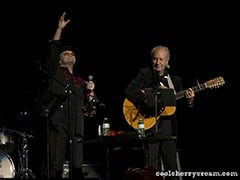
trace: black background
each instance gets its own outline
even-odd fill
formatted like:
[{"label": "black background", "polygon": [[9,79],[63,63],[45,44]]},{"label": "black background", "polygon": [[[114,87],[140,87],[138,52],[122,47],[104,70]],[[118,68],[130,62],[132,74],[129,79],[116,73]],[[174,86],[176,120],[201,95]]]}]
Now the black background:
[{"label": "black background", "polygon": [[[239,138],[238,113],[238,96],[234,82],[238,74],[236,63],[238,59],[238,34],[237,22],[238,12],[235,5],[230,3],[226,4],[222,3],[210,4],[201,2],[181,4],[171,2],[167,4],[162,1],[146,1],[133,3],[121,1],[104,2],[94,1],[25,1],[9,1],[8,5],[2,6],[1,31],[1,111],[0,118],[2,126],[22,132],[32,132],[32,126],[35,118],[30,115],[34,113],[34,107],[45,81],[41,74],[36,68],[36,62],[45,63],[48,41],[54,33],[57,26],[58,17],[65,11],[71,20],[70,24],[65,28],[62,37],[64,42],[74,44],[82,50],[82,60],[79,69],[84,78],[92,74],[96,83],[96,92],[101,101],[106,105],[106,112],[110,119],[113,130],[127,130],[131,129],[126,122],[122,113],[122,104],[124,97],[123,90],[132,78],[136,75],[138,68],[150,64],[150,50],[154,45],[163,44],[169,47],[172,54],[170,64],[171,70],[185,79],[185,87],[196,86],[196,79],[201,83],[219,76],[224,76],[225,84],[214,89],[207,89],[196,94],[195,108],[191,111],[180,110],[179,119],[180,146],[183,150],[183,166],[188,172],[195,169],[209,171],[213,170],[226,171],[239,170],[239,148],[237,143]],[[27,111],[27,115],[22,114]]]}]

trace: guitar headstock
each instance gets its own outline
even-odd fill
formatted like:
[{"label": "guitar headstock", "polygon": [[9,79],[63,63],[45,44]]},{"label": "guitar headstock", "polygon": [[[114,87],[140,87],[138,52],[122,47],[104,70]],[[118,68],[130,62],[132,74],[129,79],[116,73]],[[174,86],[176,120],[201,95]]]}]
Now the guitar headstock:
[{"label": "guitar headstock", "polygon": [[209,80],[206,82],[205,83],[206,87],[209,88],[217,88],[225,84],[224,78],[222,76],[218,76],[220,77],[217,77],[213,79]]}]

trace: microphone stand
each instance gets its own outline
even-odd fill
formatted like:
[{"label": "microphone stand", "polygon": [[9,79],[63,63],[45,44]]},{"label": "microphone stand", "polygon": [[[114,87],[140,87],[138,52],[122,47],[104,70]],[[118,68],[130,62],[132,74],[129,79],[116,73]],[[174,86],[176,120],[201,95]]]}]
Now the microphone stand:
[{"label": "microphone stand", "polygon": [[67,84],[65,88],[65,92],[67,95],[68,111],[68,128],[69,144],[69,177],[67,178],[72,178],[73,165],[72,161],[73,163],[73,146],[72,148],[73,142],[73,136],[71,126],[72,128],[71,123],[71,96],[73,91],[70,88],[69,84]]},{"label": "microphone stand", "polygon": [[154,98],[155,104],[155,122],[156,120],[155,133],[159,132],[158,131],[158,125],[157,127],[158,123],[158,97],[160,94],[160,93],[158,90],[155,94],[155,100]]},{"label": "microphone stand", "polygon": [[[73,94],[77,96],[78,96],[76,92],[69,86],[69,84],[66,85],[57,79],[52,75],[49,74],[48,71],[47,71],[41,67],[39,67],[39,70],[43,72],[48,78],[55,81],[59,84],[65,89],[64,92],[66,94],[66,98],[64,95],[57,94],[52,93],[53,95],[52,99],[53,98],[62,98],[61,100],[63,103],[66,99],[67,97],[68,115],[68,127],[69,133],[68,131],[69,141],[69,178],[73,177],[72,176],[72,165],[73,157],[72,152],[73,136],[71,130],[71,95]],[[50,176],[49,170],[50,166],[49,157],[49,144],[48,140],[49,136],[49,119],[50,115],[54,112],[51,113],[51,110],[47,108],[45,108],[43,114],[44,112],[44,116],[46,119],[46,134],[47,138],[46,157],[47,155],[46,160],[47,166],[46,164],[47,170],[47,178],[51,177]],[[57,100],[55,99],[55,101],[59,102],[59,100],[57,99]],[[60,105],[58,103],[54,105]],[[54,97],[55,95],[57,96],[55,97]],[[58,96],[60,97],[57,97]]]},{"label": "microphone stand", "polygon": [[[155,119],[156,123],[155,128],[155,134],[157,137],[158,129],[158,97],[160,94],[161,93],[157,90],[155,94],[155,100],[154,98],[155,104]],[[158,162],[159,164],[158,159],[158,157],[157,159],[159,153],[159,149],[158,144],[157,142],[154,146],[155,148],[155,155],[156,159],[155,164],[155,168],[158,168]]]}]

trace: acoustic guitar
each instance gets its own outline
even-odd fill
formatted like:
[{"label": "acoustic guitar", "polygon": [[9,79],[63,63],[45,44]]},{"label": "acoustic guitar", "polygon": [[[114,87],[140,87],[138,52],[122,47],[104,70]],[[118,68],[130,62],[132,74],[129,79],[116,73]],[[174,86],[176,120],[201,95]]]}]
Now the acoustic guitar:
[{"label": "acoustic guitar", "polygon": [[[139,119],[143,119],[144,120],[145,130],[147,130],[153,127],[156,123],[160,116],[168,116],[173,115],[176,110],[176,106],[166,106],[162,108],[161,109],[158,116],[157,117],[155,116],[147,115],[140,111],[129,99],[125,98],[123,102],[123,113],[127,123],[135,129],[137,129]],[[220,76],[213,79],[211,79],[203,83],[199,84],[198,82],[196,86],[191,87],[195,93],[203,90],[208,88],[209,89],[217,88],[225,84],[224,77]],[[185,93],[187,89],[180,91],[175,94],[177,100],[181,99],[181,98],[185,97]]]}]

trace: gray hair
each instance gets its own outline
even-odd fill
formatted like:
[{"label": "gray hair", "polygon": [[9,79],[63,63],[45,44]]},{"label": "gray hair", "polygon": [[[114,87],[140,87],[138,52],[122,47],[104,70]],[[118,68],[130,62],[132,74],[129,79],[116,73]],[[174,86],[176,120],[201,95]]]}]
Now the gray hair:
[{"label": "gray hair", "polygon": [[153,58],[153,56],[156,51],[162,49],[160,50],[165,50],[167,53],[167,58],[169,61],[170,57],[170,51],[168,47],[163,45],[159,45],[154,47],[153,47],[151,51],[151,58]]}]

